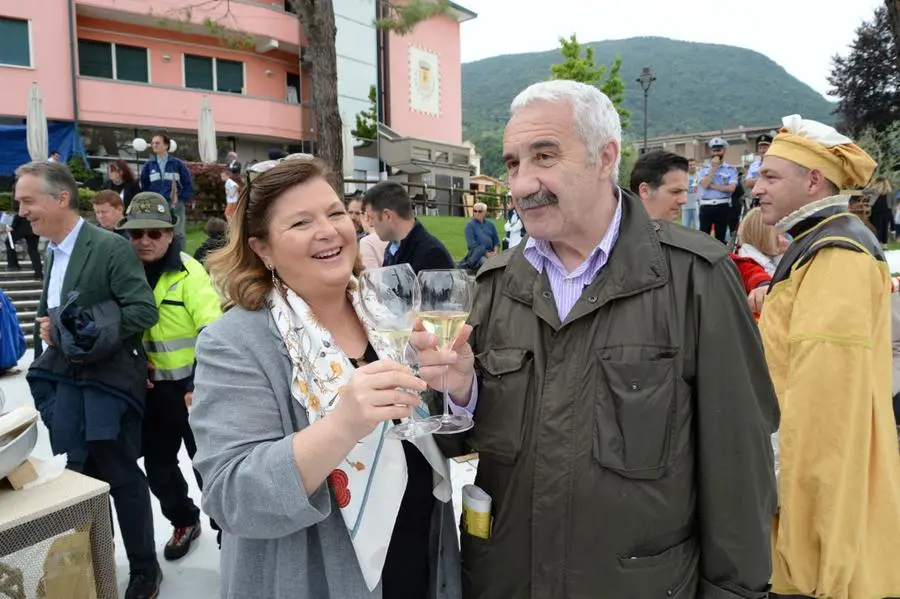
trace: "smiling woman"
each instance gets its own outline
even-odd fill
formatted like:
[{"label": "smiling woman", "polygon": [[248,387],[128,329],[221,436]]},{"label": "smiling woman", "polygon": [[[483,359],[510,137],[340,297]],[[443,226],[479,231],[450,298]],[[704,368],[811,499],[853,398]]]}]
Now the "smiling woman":
[{"label": "smiling woman", "polygon": [[[354,272],[357,251],[353,224],[337,195],[327,185],[327,172],[321,162],[303,157],[278,163],[264,173],[256,174],[242,192],[232,223],[232,234],[228,245],[209,259],[208,264],[211,272],[219,272],[220,290],[228,306],[237,305],[249,310],[260,309],[277,276],[295,291],[306,290],[311,284],[319,291],[322,281],[309,268],[328,266],[328,277],[344,290]],[[323,252],[331,252],[335,255],[323,256]]]},{"label": "smiling woman", "polygon": [[[236,206],[229,245],[209,256],[207,265],[229,308],[222,318],[205,329],[199,340],[191,422],[199,448],[194,463],[204,480],[204,509],[223,529],[223,597],[318,598],[433,597],[451,599],[459,594],[458,555],[447,464],[431,438],[417,440],[415,445],[383,436],[392,420],[407,417],[420,399],[402,389],[422,391],[426,384],[397,363],[392,349],[363,314],[355,276],[357,257],[356,227],[330,183],[325,165],[310,156],[292,156],[253,172]],[[296,568],[305,563],[320,564],[315,568]],[[437,596],[428,592],[441,580]]]}]

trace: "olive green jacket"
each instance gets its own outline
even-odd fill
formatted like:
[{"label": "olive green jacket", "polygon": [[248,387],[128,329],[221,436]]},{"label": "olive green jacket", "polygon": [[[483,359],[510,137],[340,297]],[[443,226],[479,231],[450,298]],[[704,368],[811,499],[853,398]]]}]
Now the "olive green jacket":
[{"label": "olive green jacket", "polygon": [[638,200],[625,193],[620,235],[606,266],[584,292],[564,322],[560,324],[547,275],[538,273],[523,255],[524,244],[491,259],[479,273],[471,318],[479,393],[469,444],[481,454],[476,482],[493,498],[493,530],[489,541],[461,533],[464,599],[542,599],[765,598],[770,575],[770,534],[776,499],[771,436],[780,415],[758,335],[738,274],[723,246],[713,239],[675,224],[652,222]]}]

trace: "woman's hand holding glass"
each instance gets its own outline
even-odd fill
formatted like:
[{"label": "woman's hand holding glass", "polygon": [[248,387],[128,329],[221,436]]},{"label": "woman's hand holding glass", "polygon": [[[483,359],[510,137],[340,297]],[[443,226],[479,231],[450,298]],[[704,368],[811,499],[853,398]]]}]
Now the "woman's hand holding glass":
[{"label": "woman's hand holding glass", "polygon": [[343,428],[357,440],[364,438],[383,422],[408,418],[413,410],[420,402],[419,396],[406,390],[422,392],[427,389],[426,383],[421,379],[414,376],[408,367],[386,360],[381,360],[359,367],[351,376],[347,385],[329,418],[337,419]]},{"label": "woman's hand holding glass", "polygon": [[[386,267],[364,270],[359,279],[362,308],[374,326],[376,332],[392,346],[393,353],[397,361],[405,362],[409,338],[414,327],[421,303],[421,288],[415,273],[408,264],[399,264]],[[414,409],[406,421],[395,425],[387,431],[387,436],[396,439],[407,440],[431,434],[440,427],[439,423],[425,421],[418,418]]]},{"label": "woman's hand holding glass", "polygon": [[465,325],[461,330],[454,344],[449,348],[441,348],[437,336],[428,332],[421,322],[417,322],[409,343],[418,351],[419,375],[434,389],[444,391],[443,377],[446,373],[446,389],[450,394],[451,400],[462,407],[468,404],[475,375],[474,366],[474,353],[468,342],[473,327]]}]

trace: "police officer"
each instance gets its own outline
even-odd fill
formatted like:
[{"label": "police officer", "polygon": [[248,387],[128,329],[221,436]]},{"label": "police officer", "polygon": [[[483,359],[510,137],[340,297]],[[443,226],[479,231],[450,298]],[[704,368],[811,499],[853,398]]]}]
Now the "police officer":
[{"label": "police officer", "polygon": [[153,192],[140,192],[132,200],[121,228],[129,232],[131,245],[142,262],[160,314],[159,322],[143,334],[143,343],[150,365],[149,380],[142,435],[144,464],[151,491],[159,500],[163,514],[172,524],[174,531],[164,550],[166,560],[176,560],[186,555],[192,543],[201,534],[200,510],[188,495],[188,486],[178,465],[178,453],[183,441],[190,457],[197,451],[189,424],[187,407],[192,393],[196,341],[200,330],[221,316],[220,300],[203,265],[181,250],[181,241],[172,233],[176,225],[165,197]]},{"label": "police officer", "polygon": [[[750,166],[744,181],[745,189],[752,195],[752,190],[758,179],[762,162],[773,140],[772,136],[768,134],[762,134],[756,138],[756,152],[758,157]],[[752,207],[757,207],[758,201],[754,195]]]},{"label": "police officer", "polygon": [[736,167],[725,162],[724,157],[728,145],[727,141],[720,137],[715,137],[707,143],[713,157],[708,164],[704,165],[698,174],[702,190],[700,202],[700,230],[708,235],[714,229],[716,238],[724,245],[729,222],[730,207],[731,197],[737,186],[738,180],[738,173]]}]

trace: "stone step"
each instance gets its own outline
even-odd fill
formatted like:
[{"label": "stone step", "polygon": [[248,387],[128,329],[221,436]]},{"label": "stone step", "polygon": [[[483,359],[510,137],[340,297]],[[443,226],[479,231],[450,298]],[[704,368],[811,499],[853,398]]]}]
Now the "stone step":
[{"label": "stone step", "polygon": [[32,270],[30,265],[27,267],[23,267],[22,270],[14,271],[0,271],[0,287],[7,281],[31,280],[35,280],[34,278],[35,272]]},{"label": "stone step", "polygon": [[10,289],[4,288],[3,291],[18,308],[18,302],[21,301],[36,299],[40,298],[43,290],[39,287],[33,287],[31,288],[26,288]]},{"label": "stone step", "polygon": [[32,310],[25,309],[27,310],[17,310],[17,318],[20,323],[33,323],[36,319],[36,307]]},{"label": "stone step", "polygon": [[35,313],[38,307],[39,301],[39,297],[32,299],[24,299],[15,301],[14,304],[16,308],[17,314],[23,311],[31,313]]},{"label": "stone step", "polygon": [[33,337],[32,337],[35,324],[35,321],[33,317],[24,321],[22,319],[22,312],[18,311],[17,313],[19,317],[19,325],[25,337],[26,347],[33,348]]},{"label": "stone step", "polygon": [[1,289],[8,294],[13,291],[22,290],[42,290],[43,282],[35,280],[28,278],[30,279],[10,279],[6,280],[0,279],[0,289]]}]

